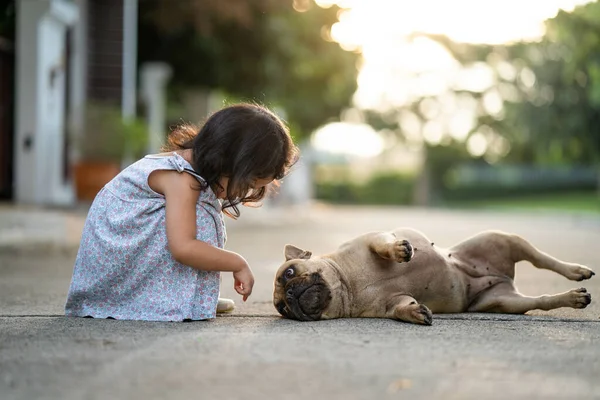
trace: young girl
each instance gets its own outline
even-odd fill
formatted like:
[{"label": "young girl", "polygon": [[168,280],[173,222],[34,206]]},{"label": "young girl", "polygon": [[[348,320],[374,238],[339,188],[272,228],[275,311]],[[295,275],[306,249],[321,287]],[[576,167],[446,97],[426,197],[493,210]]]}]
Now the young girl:
[{"label": "young girl", "polygon": [[164,153],[147,156],[125,169],[98,193],[89,211],[84,228],[65,308],[66,316],[163,321],[200,320],[214,318],[217,311],[232,311],[233,301],[219,298],[220,271],[233,272],[235,290],[246,300],[253,290],[254,278],[248,263],[242,256],[223,249],[226,237],[222,213],[234,218],[239,217],[238,204],[259,202],[266,194],[267,185],[283,177],[297,159],[298,151],[282,121],[266,108],[250,104],[241,104],[225,108],[213,114],[199,131],[191,126],[182,126],[170,134]]}]

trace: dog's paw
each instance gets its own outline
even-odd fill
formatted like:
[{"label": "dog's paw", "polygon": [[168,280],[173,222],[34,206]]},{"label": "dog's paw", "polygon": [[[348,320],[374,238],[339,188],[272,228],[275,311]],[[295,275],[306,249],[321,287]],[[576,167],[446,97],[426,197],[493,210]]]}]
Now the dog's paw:
[{"label": "dog's paw", "polygon": [[414,304],[408,305],[409,309],[410,322],[419,324],[428,325],[428,326],[432,325],[432,320],[433,316],[431,311],[424,304]]},{"label": "dog's paw", "polygon": [[577,289],[573,289],[566,293],[568,297],[568,306],[574,308],[584,308],[591,303],[591,294],[586,292],[588,291],[584,288]]},{"label": "dog's paw", "polygon": [[575,281],[581,281],[589,279],[596,273],[589,268],[581,265],[575,264],[571,264],[568,271],[565,275],[569,279]]},{"label": "dog's paw", "polygon": [[406,240],[398,240],[393,243],[391,247],[391,259],[397,262],[407,262],[411,260],[414,254],[413,246]]}]

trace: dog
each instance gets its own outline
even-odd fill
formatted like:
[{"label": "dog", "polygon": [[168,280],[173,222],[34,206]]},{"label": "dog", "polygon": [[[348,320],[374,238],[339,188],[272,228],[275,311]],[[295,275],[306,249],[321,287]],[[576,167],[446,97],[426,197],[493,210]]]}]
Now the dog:
[{"label": "dog", "polygon": [[448,249],[439,248],[418,230],[403,228],[388,232],[373,232],[362,235],[341,245],[335,252],[317,257],[310,252],[288,244],[284,248],[285,261],[275,274],[273,304],[282,317],[303,321],[355,317],[388,318],[417,324],[432,325],[432,313],[480,312],[522,314],[534,309],[549,310],[562,307],[585,308],[591,301],[591,296],[585,288],[574,289],[561,294],[527,297],[518,292],[514,284],[515,263],[524,260],[539,268],[553,271],[573,281],[589,280],[595,273],[589,267],[561,261],[539,250],[520,236],[498,231],[485,231],[467,239]]}]

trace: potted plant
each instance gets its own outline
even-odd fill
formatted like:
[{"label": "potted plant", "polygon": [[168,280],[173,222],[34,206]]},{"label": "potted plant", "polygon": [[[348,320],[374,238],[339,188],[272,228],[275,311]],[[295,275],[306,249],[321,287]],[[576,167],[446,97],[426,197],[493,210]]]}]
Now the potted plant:
[{"label": "potted plant", "polygon": [[125,121],[122,117],[119,109],[111,105],[93,104],[87,107],[84,127],[75,138],[75,144],[78,154],[78,161],[73,164],[73,175],[76,195],[78,200],[88,202],[93,200],[102,187],[118,174],[125,160],[137,159],[143,155],[147,148],[148,134],[146,125],[138,118]]}]

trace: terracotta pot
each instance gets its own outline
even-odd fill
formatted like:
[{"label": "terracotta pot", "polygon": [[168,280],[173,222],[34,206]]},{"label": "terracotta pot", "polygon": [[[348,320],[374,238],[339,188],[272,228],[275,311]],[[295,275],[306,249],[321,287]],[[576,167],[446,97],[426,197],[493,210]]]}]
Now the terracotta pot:
[{"label": "terracotta pot", "polygon": [[120,172],[120,168],[119,164],[110,162],[82,161],[73,165],[75,189],[77,198],[80,201],[93,201],[98,192],[112,179]]}]

